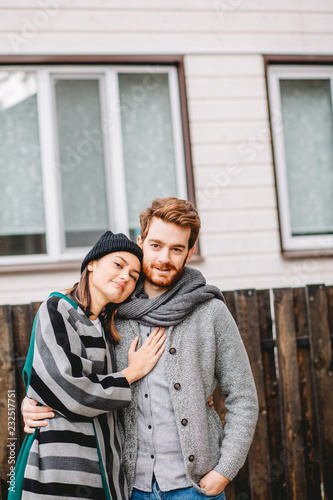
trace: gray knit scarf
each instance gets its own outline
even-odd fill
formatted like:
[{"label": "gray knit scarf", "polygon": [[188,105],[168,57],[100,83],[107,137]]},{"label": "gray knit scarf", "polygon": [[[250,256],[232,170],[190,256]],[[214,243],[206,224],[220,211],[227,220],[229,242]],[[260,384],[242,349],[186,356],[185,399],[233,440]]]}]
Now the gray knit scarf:
[{"label": "gray knit scarf", "polygon": [[213,298],[216,298],[225,302],[224,298],[220,290],[216,287],[211,285],[207,285],[206,281],[201,272],[193,268],[185,267],[180,279],[167,291],[163,294],[150,300],[143,291],[144,283],[142,282],[126,302],[120,305],[118,311],[118,316],[124,319],[134,319],[141,323],[150,326],[166,326],[175,325],[179,323],[188,315],[192,312],[197,305]]}]

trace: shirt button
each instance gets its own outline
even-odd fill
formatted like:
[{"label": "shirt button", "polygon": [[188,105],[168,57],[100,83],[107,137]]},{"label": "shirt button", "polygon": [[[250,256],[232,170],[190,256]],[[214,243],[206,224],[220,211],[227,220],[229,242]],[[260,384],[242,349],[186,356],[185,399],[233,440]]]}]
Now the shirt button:
[{"label": "shirt button", "polygon": [[148,425],[148,429],[151,429],[153,427],[150,425]]},{"label": "shirt button", "polygon": [[186,426],[188,424],[188,420],[184,418],[184,419],[181,420],[181,424],[184,426]]},{"label": "shirt button", "polygon": [[176,390],[180,390],[181,386],[180,383],[176,383],[175,382],[174,387]]},{"label": "shirt button", "polygon": [[145,398],[148,398],[148,394],[145,394]]},{"label": "shirt button", "polygon": [[188,458],[190,462],[193,462],[195,458],[194,455],[190,455]]},{"label": "shirt button", "polygon": [[176,349],[174,348],[170,348],[169,353],[173,355],[174,354],[176,353]]},{"label": "shirt button", "polygon": [[154,455],[151,455],[151,459],[154,459]]}]

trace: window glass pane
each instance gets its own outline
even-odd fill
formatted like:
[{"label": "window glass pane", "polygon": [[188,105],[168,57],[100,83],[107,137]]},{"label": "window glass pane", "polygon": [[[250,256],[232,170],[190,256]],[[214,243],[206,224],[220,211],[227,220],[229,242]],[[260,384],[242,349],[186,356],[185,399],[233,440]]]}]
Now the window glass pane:
[{"label": "window glass pane", "polygon": [[35,73],[19,71],[0,71],[0,169],[2,182],[0,184],[0,255],[20,255],[45,253],[45,229],[40,150],[37,105],[37,83]]},{"label": "window glass pane", "polygon": [[119,87],[125,172],[129,225],[131,237],[135,237],[138,231],[139,214],[142,209],[149,205],[155,197],[177,196],[177,190],[170,104],[168,74],[133,74],[125,73],[119,75]]},{"label": "window glass pane", "polygon": [[329,233],[333,233],[333,134],[331,93],[329,80],[301,80],[280,80],[281,101],[284,129],[283,129],[289,196],[292,235],[305,235]]},{"label": "window glass pane", "polygon": [[99,81],[95,79],[55,79],[55,88],[59,156],[59,170],[61,177],[61,187],[66,247],[92,246],[98,237],[109,227],[106,188],[101,114],[100,109],[100,102]]}]

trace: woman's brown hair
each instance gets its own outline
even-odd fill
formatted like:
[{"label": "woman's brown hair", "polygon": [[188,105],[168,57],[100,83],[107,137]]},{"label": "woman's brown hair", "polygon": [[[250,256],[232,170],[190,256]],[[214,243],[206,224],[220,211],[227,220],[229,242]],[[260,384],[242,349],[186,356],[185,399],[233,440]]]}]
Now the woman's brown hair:
[{"label": "woman's brown hair", "polygon": [[[91,298],[89,286],[89,271],[86,266],[82,273],[79,282],[65,292],[67,296],[68,296],[77,303],[79,307],[83,310],[88,317],[92,314],[90,310],[91,302]],[[120,339],[120,336],[115,327],[114,322],[114,318],[117,311],[116,304],[108,303],[102,310],[99,317],[106,336],[108,340],[114,343],[119,343]]]}]

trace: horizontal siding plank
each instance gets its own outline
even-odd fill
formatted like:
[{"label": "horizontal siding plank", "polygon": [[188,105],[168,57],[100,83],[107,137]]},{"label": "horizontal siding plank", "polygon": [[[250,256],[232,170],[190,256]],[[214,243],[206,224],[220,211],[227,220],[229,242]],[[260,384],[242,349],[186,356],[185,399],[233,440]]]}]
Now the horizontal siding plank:
[{"label": "horizontal siding plank", "polygon": [[237,76],[243,78],[247,76],[264,78],[264,67],[262,57],[259,55],[205,55],[190,55],[185,57],[185,73],[187,78],[200,77],[206,78],[210,76],[215,78]]},{"label": "horizontal siding plank", "polygon": [[233,210],[240,210],[250,208],[254,209],[271,208],[276,208],[276,197],[275,188],[268,186],[263,188],[254,187],[253,189],[247,188],[246,189],[236,188],[210,190],[198,188],[196,190],[196,203],[199,210],[219,210],[224,209]]},{"label": "horizontal siding plank", "polygon": [[[268,110],[266,100],[257,98],[255,99],[244,98],[244,99],[218,99],[210,101],[189,101],[189,115],[190,121],[197,123],[202,121],[205,122],[240,120],[268,120]],[[206,123],[200,127],[200,122],[197,127],[207,130],[207,134],[210,135],[210,131],[209,131]]]},{"label": "horizontal siding plank", "polygon": [[[293,0],[291,3],[290,0],[271,1],[263,0],[247,0],[246,4],[234,2],[227,0],[214,0],[207,2],[207,0],[166,0],[159,0],[158,5],[156,0],[111,0],[94,0],[93,5],[91,0],[75,0],[75,2],[68,0],[56,0],[52,3],[47,1],[43,2],[39,0],[29,0],[29,7],[32,9],[39,9],[46,8],[49,3],[64,9],[74,9],[78,10],[87,8],[94,9],[117,10],[129,10],[133,9],[148,10],[192,10],[209,11],[213,9],[228,12],[242,8],[242,10],[251,11],[282,12],[280,11],[293,12],[297,12],[301,11],[310,12],[328,12],[332,10],[332,4],[331,0]],[[27,8],[27,0],[2,0],[1,3],[2,8]]]},{"label": "horizontal siding plank", "polygon": [[143,54],[188,54],[208,52],[229,52],[233,53],[242,52],[251,52],[263,54],[277,53],[300,54],[311,54],[316,53],[329,55],[332,53],[333,35],[296,33],[292,34],[254,34],[217,34],[169,33],[151,33],[71,33],[46,33],[41,32],[37,29],[29,32],[28,38],[22,33],[2,32],[0,36],[0,54],[13,54],[68,54],[70,48],[70,54]]},{"label": "horizontal siding plank", "polygon": [[236,166],[222,166],[219,168],[197,168],[194,170],[195,184],[203,189],[211,186],[212,190],[214,186],[224,189],[239,186],[248,187],[275,186],[273,169],[271,165],[264,165],[259,167],[251,165],[240,164]]},{"label": "horizontal siding plank", "polygon": [[[211,125],[219,129],[219,137],[223,137],[223,143],[242,143],[245,141],[258,144],[258,149],[270,142],[271,136],[269,126],[267,120],[257,120],[245,121],[240,120],[236,122],[220,123],[215,123]],[[191,127],[192,137],[197,134],[200,135],[207,124],[202,124],[198,122],[191,122]]]},{"label": "horizontal siding plank", "polygon": [[237,143],[232,143],[228,145],[223,144],[223,138],[219,144],[196,144],[192,142],[192,153],[194,165],[206,166],[211,165],[219,165],[231,162],[232,164],[257,163],[272,163],[272,153],[270,147],[262,147],[261,142],[248,140]]},{"label": "horizontal siding plank", "polygon": [[0,31],[21,31],[28,20],[38,27],[39,31],[74,32],[93,32],[98,31],[118,33],[127,32],[161,32],[172,33],[176,32],[227,33],[238,33],[242,36],[247,33],[293,33],[303,31],[309,33],[333,33],[333,14],[307,13],[300,12],[296,13],[276,12],[267,13],[261,12],[244,12],[240,9],[230,10],[226,16],[224,10],[213,9],[207,12],[195,12],[190,9],[182,11],[148,11],[142,16],[140,10],[134,9],[128,11],[82,10],[71,10],[67,8],[51,14],[46,11],[34,11],[22,9],[17,16],[17,10],[5,9],[0,17]]},{"label": "horizontal siding plank", "polygon": [[233,253],[234,255],[243,254],[246,252],[252,253],[256,252],[259,254],[269,252],[278,252],[280,248],[279,236],[278,231],[255,232],[253,231],[249,232],[221,234],[218,233],[218,226],[216,235],[210,234],[206,235],[200,242],[200,246],[203,258],[215,255],[221,255]]},{"label": "horizontal siding plank", "polygon": [[217,258],[201,265],[194,265],[202,270],[207,278],[214,279],[215,275],[218,279],[225,278],[236,278],[240,279],[245,276],[252,276],[257,274],[259,278],[265,278],[274,274],[280,273],[280,283],[283,283],[283,274],[287,272],[287,266],[284,266],[283,262],[280,262],[276,255],[269,255],[252,253],[248,252],[246,257],[245,255],[238,255],[237,259],[226,255],[223,259]]},{"label": "horizontal siding plank", "polygon": [[[1,276],[0,287],[1,290],[6,290],[11,291],[19,287],[22,291],[27,292],[32,289],[38,290],[40,286],[40,292],[45,289],[48,290],[47,295],[43,294],[40,298],[33,298],[32,301],[45,300],[52,291],[62,291],[72,286],[76,282],[78,281],[80,276],[78,272],[67,272],[34,273],[26,272],[26,273],[10,275],[11,274],[4,274]],[[7,302],[12,304],[18,302],[10,302],[8,298]]]},{"label": "horizontal siding plank", "polygon": [[190,101],[198,100],[237,97],[257,97],[261,98],[266,97],[266,89],[264,77],[252,77],[249,75],[242,75],[238,77],[228,78],[228,76],[221,78],[213,76],[209,77],[186,77],[187,95]]},{"label": "horizontal siding plank", "polygon": [[[235,258],[233,254],[229,255],[208,258],[201,264],[195,264],[207,277],[222,276],[241,280],[245,276],[254,276],[253,283],[255,283],[262,278],[279,275],[279,286],[292,287],[297,287],[303,279],[309,279],[315,282],[320,282],[325,274],[326,276],[325,280],[333,281],[333,266],[329,259],[319,261],[317,267],[311,271],[306,269],[305,261],[291,262],[283,259],[279,253],[263,253],[259,254],[246,251]],[[274,287],[272,283],[267,287]],[[200,241],[204,239],[202,236]]]},{"label": "horizontal siding plank", "polygon": [[218,227],[219,235],[231,231],[235,232],[239,231],[278,230],[278,224],[277,213],[275,209],[255,210],[248,209],[247,211],[230,211],[204,212],[200,214],[202,226],[201,231],[202,238],[211,233],[217,234],[216,233]]}]

